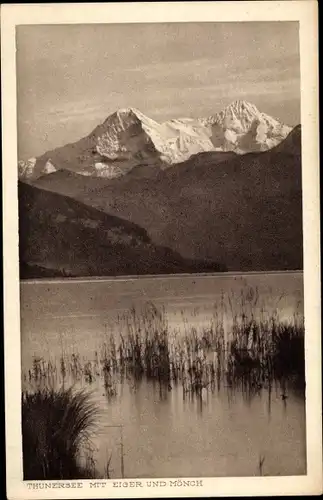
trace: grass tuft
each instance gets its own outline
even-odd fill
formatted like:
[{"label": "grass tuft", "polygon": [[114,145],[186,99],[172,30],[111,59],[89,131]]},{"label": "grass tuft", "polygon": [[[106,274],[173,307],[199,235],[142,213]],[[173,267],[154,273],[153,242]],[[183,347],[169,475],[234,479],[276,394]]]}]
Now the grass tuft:
[{"label": "grass tuft", "polygon": [[[24,480],[41,480],[78,479],[95,477],[95,468],[91,462],[91,443],[90,438],[95,429],[95,424],[98,413],[97,407],[90,399],[89,395],[83,391],[73,393],[71,389],[58,391],[42,389],[32,393],[22,393],[22,424]],[[86,456],[86,464],[82,466],[81,462],[82,454]]]}]

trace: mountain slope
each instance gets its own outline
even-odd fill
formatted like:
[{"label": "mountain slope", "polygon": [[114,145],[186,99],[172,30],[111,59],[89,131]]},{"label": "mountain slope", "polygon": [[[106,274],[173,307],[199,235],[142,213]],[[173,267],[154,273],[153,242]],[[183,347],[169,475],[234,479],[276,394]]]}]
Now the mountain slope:
[{"label": "mountain slope", "polygon": [[[64,195],[77,199],[81,199],[91,192],[94,197],[106,186],[116,186],[122,184],[128,185],[130,183],[135,182],[142,184],[149,180],[158,182],[160,179],[165,177],[158,165],[150,164],[152,165],[139,165],[135,167],[123,178],[119,180],[115,179],[88,177],[66,170],[62,169],[47,175],[43,175],[32,182],[34,186]],[[234,152],[210,152],[208,153],[201,153],[194,155],[188,160],[181,164],[183,169],[189,168],[191,164],[196,165],[203,164],[212,159],[212,164],[215,166],[237,156]]]},{"label": "mountain slope", "polygon": [[285,139],[285,140],[280,143],[272,149],[272,152],[280,152],[286,154],[292,155],[298,158],[300,162],[301,158],[301,125],[298,125],[292,129],[292,130]]},{"label": "mountain slope", "polygon": [[19,187],[19,238],[21,278],[67,275],[74,276],[86,276],[140,274],[154,274],[213,271],[223,270],[224,268],[212,262],[197,262],[183,258],[177,253],[168,248],[156,246],[152,243],[145,230],[132,223],[101,212],[64,196],[42,190],[20,182]]},{"label": "mountain slope", "polygon": [[74,143],[63,146],[47,152],[37,158],[18,162],[19,178],[24,179],[35,179],[62,169],[68,170],[87,176],[114,179],[126,174],[136,167],[153,165],[161,170],[182,162],[201,152],[220,151],[234,151],[239,154],[270,149],[275,146],[287,136],[291,128],[257,110],[255,106],[245,101],[236,101],[221,112],[208,118],[178,118],[159,124],[134,108],[121,109],[111,115],[87,136]]},{"label": "mountain slope", "polygon": [[145,228],[155,244],[165,245],[189,259],[208,259],[226,263],[228,270],[234,271],[292,269],[302,269],[302,205],[300,127],[296,128],[278,147],[266,152],[237,155],[233,152],[223,153],[215,152],[203,153],[193,156],[187,161],[163,171],[157,170],[153,177],[128,175],[111,181],[78,177],[77,186],[65,177],[63,182],[52,187],[49,179],[58,177],[58,172],[42,178],[42,186],[48,189],[64,189],[64,193],[77,198],[86,204],[135,223]]}]

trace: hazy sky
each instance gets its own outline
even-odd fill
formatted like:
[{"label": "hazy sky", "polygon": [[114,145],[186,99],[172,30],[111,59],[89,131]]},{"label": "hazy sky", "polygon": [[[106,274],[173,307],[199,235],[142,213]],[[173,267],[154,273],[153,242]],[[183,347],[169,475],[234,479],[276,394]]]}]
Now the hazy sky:
[{"label": "hazy sky", "polygon": [[19,26],[17,32],[18,157],[24,158],[40,154],[51,148],[76,140],[87,134],[98,124],[120,107],[135,107],[158,121],[184,116],[207,116],[220,110],[234,100],[244,99],[253,103],[261,110],[293,126],[300,122],[300,80],[298,22],[238,22],[230,23],[65,25]]}]

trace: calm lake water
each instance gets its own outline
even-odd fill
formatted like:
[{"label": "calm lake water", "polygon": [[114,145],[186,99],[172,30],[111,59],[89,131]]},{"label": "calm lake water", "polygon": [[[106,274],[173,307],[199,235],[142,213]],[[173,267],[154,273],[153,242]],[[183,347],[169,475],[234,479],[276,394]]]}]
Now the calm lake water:
[{"label": "calm lake water", "polygon": [[[122,468],[125,477],[259,476],[259,459],[263,458],[262,474],[267,475],[297,475],[306,473],[305,410],[304,396],[290,389],[287,400],[282,400],[280,387],[260,390],[250,398],[242,391],[222,387],[214,392],[204,391],[201,397],[183,398],[182,388],[174,386],[169,390],[160,390],[159,385],[145,380],[135,383],[130,378],[117,383],[115,396],[107,397],[102,380],[98,378],[86,386],[102,410],[95,439],[97,467],[102,471],[112,452],[110,467],[111,477],[122,477]],[[231,275],[104,280],[81,280],[21,282],[21,328],[22,370],[26,373],[32,368],[33,358],[37,356],[47,360],[58,360],[62,352],[68,355],[77,354],[85,360],[93,360],[108,335],[119,337],[123,327],[118,318],[134,307],[140,312],[151,301],[157,308],[164,309],[170,329],[181,333],[193,325],[198,329],[210,323],[217,314],[222,314],[223,323],[230,329],[230,317],[243,306],[248,314],[248,308],[258,315],[269,316],[276,311],[282,321],[303,315],[303,273],[271,273],[265,274]]]}]

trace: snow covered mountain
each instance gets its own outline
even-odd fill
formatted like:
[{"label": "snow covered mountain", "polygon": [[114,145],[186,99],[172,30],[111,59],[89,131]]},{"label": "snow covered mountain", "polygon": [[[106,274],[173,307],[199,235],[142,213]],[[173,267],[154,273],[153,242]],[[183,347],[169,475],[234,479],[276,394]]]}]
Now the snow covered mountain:
[{"label": "snow covered mountain", "polygon": [[215,148],[226,151],[234,151],[239,154],[260,151],[266,151],[278,145],[291,132],[292,128],[286,125],[266,114],[261,112],[252,104],[243,100],[238,100],[227,106],[222,112],[201,120],[204,125],[211,127],[212,133],[212,142]]},{"label": "snow covered mountain", "polygon": [[125,175],[136,166],[153,165],[163,169],[184,161],[198,153],[212,151],[233,151],[239,154],[270,149],[279,144],[290,132],[292,128],[261,112],[252,104],[245,101],[235,101],[221,112],[206,118],[180,118],[161,123],[152,120],[135,108],[121,109],[111,115],[90,134],[76,142],[48,152],[37,158],[32,158],[26,161],[19,161],[18,167],[20,179],[35,179],[58,170],[65,169],[84,175],[98,177],[115,178]]},{"label": "snow covered mountain", "polygon": [[195,153],[214,149],[205,125],[197,123],[197,129],[191,124],[191,119],[174,120],[161,124],[149,118],[135,108],[119,109],[101,125],[96,147],[97,152],[109,161],[120,160],[128,160],[136,158],[142,161],[152,157],[156,157],[166,164],[172,164],[182,162]]}]

